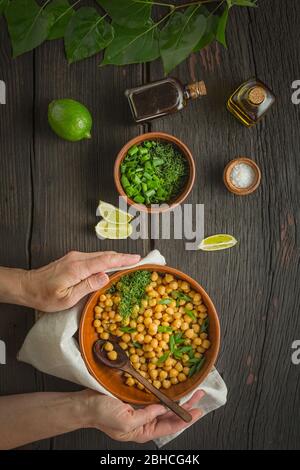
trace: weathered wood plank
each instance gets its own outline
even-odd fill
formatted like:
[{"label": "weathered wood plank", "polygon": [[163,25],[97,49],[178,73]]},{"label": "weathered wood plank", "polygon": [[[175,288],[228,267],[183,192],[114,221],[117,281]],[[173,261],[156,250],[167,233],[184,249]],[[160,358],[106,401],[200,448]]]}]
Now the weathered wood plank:
[{"label": "weathered wood plank", "polygon": [[[0,265],[14,267],[29,268],[31,263],[30,250],[30,243],[32,223],[32,192],[31,167],[33,156],[33,112],[32,108],[33,100],[33,54],[28,54],[16,60],[11,60],[11,50],[4,21],[0,18],[0,79],[6,83],[6,105],[0,105],[0,173],[1,177],[0,194]],[[17,353],[22,344],[27,332],[34,322],[34,316],[33,311],[16,306],[0,304],[0,338],[6,343],[7,351],[7,365],[0,365],[0,395],[30,392],[35,392],[41,389],[41,375],[32,368],[16,360]],[[33,448],[48,448],[48,441],[33,444]]]}]

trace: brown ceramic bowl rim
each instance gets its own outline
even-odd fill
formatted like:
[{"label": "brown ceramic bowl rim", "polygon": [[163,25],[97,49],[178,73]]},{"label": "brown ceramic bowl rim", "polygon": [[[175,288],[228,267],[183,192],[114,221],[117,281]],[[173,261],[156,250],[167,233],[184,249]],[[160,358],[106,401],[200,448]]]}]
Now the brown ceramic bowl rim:
[{"label": "brown ceramic bowl rim", "polygon": [[[82,312],[79,329],[79,341],[81,354],[87,368],[91,375],[107,390],[112,393],[107,386],[102,382],[94,371],[89,362],[84,345],[84,329],[85,319],[89,311],[95,304],[96,299],[114,283],[123,276],[138,270],[145,270],[161,272],[173,274],[174,276],[190,283],[193,289],[200,293],[207,308],[209,317],[214,319],[215,331],[215,337],[210,349],[210,357],[204,364],[202,368],[198,373],[190,387],[178,393],[174,399],[177,401],[198,387],[205,379],[212,369],[216,361],[219,352],[220,344],[220,325],[218,315],[215,307],[210,297],[204,288],[196,281],[188,275],[175,268],[164,265],[149,264],[145,264],[117,272],[111,275],[108,284],[101,289],[92,294],[88,300]],[[133,398],[128,399],[125,393],[118,392],[113,395],[125,402],[137,405],[146,405],[151,402]],[[152,403],[156,403],[158,401],[154,396]],[[192,379],[187,379],[186,383]],[[168,395],[168,390],[164,392]]]},{"label": "brown ceramic bowl rim", "polygon": [[[260,169],[256,163],[256,162],[249,158],[245,157],[238,157],[238,158],[231,160],[226,166],[224,170],[223,177],[224,183],[228,190],[233,193],[237,195],[242,195],[240,196],[248,195],[252,193],[257,189],[260,184],[261,180],[261,173]],[[235,165],[241,163],[245,163],[252,167],[254,171],[256,176],[255,180],[253,184],[247,188],[236,188],[231,181],[230,177],[232,170]]]},{"label": "brown ceramic bowl rim", "polygon": [[[150,213],[160,213],[172,210],[183,202],[190,193],[193,187],[196,173],[194,160],[191,152],[187,146],[179,139],[173,135],[162,132],[149,132],[137,136],[126,143],[119,152],[116,158],[114,166],[114,181],[118,192],[126,201],[130,205],[136,208],[137,210]],[[120,181],[120,166],[128,151],[133,145],[139,144],[146,140],[164,140],[175,144],[187,161],[189,169],[189,175],[185,185],[181,192],[176,197],[167,207],[163,207],[169,203],[162,203],[162,207],[156,208],[140,205],[127,196]]]}]

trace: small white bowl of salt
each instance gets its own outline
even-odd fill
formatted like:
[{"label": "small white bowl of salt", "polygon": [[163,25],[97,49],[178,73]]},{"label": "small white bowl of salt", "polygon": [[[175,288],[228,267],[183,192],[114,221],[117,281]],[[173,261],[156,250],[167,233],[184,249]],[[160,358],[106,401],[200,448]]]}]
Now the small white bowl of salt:
[{"label": "small white bowl of salt", "polygon": [[229,191],[235,194],[240,195],[247,195],[253,193],[258,187],[260,183],[261,179],[261,172],[257,164],[252,160],[248,158],[244,157],[238,157],[228,163],[224,170],[223,179],[226,186]]}]

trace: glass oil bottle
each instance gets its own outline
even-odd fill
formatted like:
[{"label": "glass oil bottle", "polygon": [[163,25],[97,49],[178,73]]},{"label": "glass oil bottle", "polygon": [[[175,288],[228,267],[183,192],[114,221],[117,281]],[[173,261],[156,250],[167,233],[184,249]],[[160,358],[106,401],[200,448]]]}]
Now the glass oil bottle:
[{"label": "glass oil bottle", "polygon": [[230,97],[227,102],[227,109],[243,124],[248,127],[251,127],[257,123],[265,114],[268,111],[275,101],[275,97],[270,89],[263,83],[256,78],[252,78],[241,85]]},{"label": "glass oil bottle", "polygon": [[203,81],[195,82],[184,86],[180,81],[174,78],[168,77],[168,78],[153,82],[134,88],[126,90],[125,95],[128,99],[134,120],[138,123],[154,119],[179,111],[185,107],[191,99],[195,99],[206,94],[206,88]]}]

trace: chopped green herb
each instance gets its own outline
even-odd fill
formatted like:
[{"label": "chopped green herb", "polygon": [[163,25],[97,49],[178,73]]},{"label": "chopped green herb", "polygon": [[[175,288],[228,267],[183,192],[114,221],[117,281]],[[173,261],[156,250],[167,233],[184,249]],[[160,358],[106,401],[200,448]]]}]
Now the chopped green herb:
[{"label": "chopped green herb", "polygon": [[131,333],[136,332],[136,329],[135,328],[127,327],[120,327],[120,329],[122,332]]},{"label": "chopped green herb", "polygon": [[182,332],[180,332],[176,334],[175,333],[174,338],[175,344],[180,344],[184,342],[185,341],[183,337],[182,339]]},{"label": "chopped green herb", "polygon": [[187,295],[179,291],[172,291],[171,296],[176,300],[183,300],[187,302],[189,302],[193,299]]},{"label": "chopped green herb", "polygon": [[162,356],[160,356],[157,362],[157,364],[161,364],[167,360],[170,354],[170,351],[165,352]]},{"label": "chopped green herb", "polygon": [[137,349],[142,349],[142,345],[140,343],[136,342],[132,342],[133,347],[135,347]]},{"label": "chopped green herb", "polygon": [[118,306],[118,311],[120,315],[124,318],[128,318],[132,313],[133,307],[136,305],[140,305],[143,298],[145,298],[145,288],[150,284],[151,280],[151,272],[144,270],[140,270],[123,276],[117,284],[117,288],[120,293],[121,300]]},{"label": "chopped green herb", "polygon": [[193,311],[188,309],[185,307],[185,313],[191,318],[195,321],[196,319],[195,315]]},{"label": "chopped green herb", "polygon": [[206,318],[202,324],[201,327],[201,333],[207,332],[209,327],[209,317],[206,317]]},{"label": "chopped green herb", "polygon": [[163,305],[167,305],[171,303],[172,301],[172,300],[168,298],[164,298],[160,300],[159,303],[159,304]]},{"label": "chopped green herb", "polygon": [[169,343],[171,353],[174,354],[176,347],[176,345],[174,335],[171,335]]},{"label": "chopped green herb", "polygon": [[192,366],[189,372],[189,377],[192,377],[194,374],[199,372],[203,365],[206,359],[205,357],[201,357],[203,358],[199,358],[197,362]]},{"label": "chopped green herb", "polygon": [[172,331],[173,331],[171,327],[167,326],[158,326],[158,332],[161,333],[172,333]]}]

